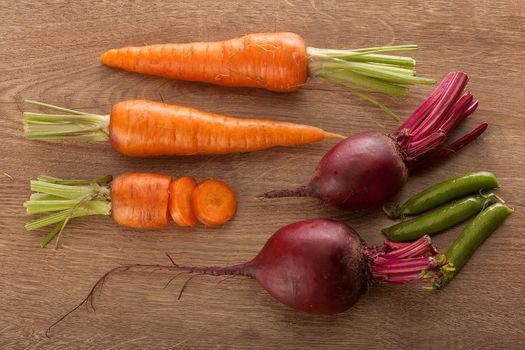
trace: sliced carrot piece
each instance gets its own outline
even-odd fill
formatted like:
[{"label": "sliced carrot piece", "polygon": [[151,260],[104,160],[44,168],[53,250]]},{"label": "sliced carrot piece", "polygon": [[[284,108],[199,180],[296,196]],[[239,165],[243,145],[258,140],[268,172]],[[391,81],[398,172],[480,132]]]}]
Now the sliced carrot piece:
[{"label": "sliced carrot piece", "polygon": [[191,198],[191,206],[194,214],[200,222],[207,226],[216,226],[221,225],[229,221],[235,213],[236,209],[236,196],[234,192],[227,184],[222,181],[213,179],[208,179],[198,185],[193,192]]},{"label": "sliced carrot piece", "polygon": [[198,221],[193,212],[191,206],[191,197],[194,190],[197,186],[197,183],[193,177],[182,177],[171,182],[170,187],[170,191],[169,210],[172,218],[177,225],[187,227],[195,225]]}]

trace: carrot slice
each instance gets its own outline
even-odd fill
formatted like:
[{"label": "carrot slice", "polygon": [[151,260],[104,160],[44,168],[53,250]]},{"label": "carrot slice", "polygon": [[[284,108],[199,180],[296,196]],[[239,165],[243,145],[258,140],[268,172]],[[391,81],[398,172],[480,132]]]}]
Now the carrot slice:
[{"label": "carrot slice", "polygon": [[200,222],[207,226],[216,226],[221,225],[229,221],[235,213],[236,209],[236,197],[234,192],[227,184],[222,181],[213,179],[209,179],[199,184],[192,193],[191,200],[191,206],[194,214]]},{"label": "carrot slice", "polygon": [[182,177],[171,182],[169,190],[170,188],[169,210],[172,218],[177,225],[187,227],[195,225],[198,221],[194,214],[191,207],[191,196],[197,184],[194,178],[190,177]]}]

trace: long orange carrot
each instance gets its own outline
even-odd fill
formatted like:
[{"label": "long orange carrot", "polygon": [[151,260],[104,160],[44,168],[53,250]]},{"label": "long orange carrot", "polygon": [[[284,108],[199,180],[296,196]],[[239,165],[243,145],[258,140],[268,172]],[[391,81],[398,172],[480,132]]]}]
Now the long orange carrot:
[{"label": "long orange carrot", "polygon": [[300,124],[260,119],[235,118],[197,110],[192,108],[142,100],[131,100],[119,102],[113,106],[110,117],[102,115],[91,115],[80,112],[29,100],[26,102],[68,113],[56,115],[24,112],[25,133],[27,138],[40,140],[53,139],[75,139],[100,141],[110,139],[113,148],[120,153],[131,156],[184,155],[207,154],[220,154],[246,152],[261,150],[276,146],[288,146],[304,144],[319,141],[325,138],[345,138],[341,135],[327,132],[319,128]]},{"label": "long orange carrot", "polygon": [[394,96],[404,96],[408,94],[407,84],[434,84],[435,80],[415,76],[415,61],[408,57],[402,57],[379,54],[387,52],[415,50],[417,45],[406,45],[349,50],[320,49],[306,46],[305,41],[299,34],[287,32],[257,33],[222,41],[160,44],[140,47],[126,47],[107,51],[100,56],[101,62],[108,66],[130,71],[190,81],[197,81],[226,86],[253,87],[279,92],[289,92],[297,90],[304,84],[309,76],[320,78],[339,86],[377,105],[392,116],[396,117],[390,110],[371,96],[356,90],[356,88],[380,92]]},{"label": "long orange carrot", "polygon": [[190,81],[198,81],[227,86],[260,87],[275,91],[286,92],[297,90],[307,80],[307,54],[304,40],[299,35],[292,33],[258,33],[220,42],[199,42],[184,44],[176,44],[154,45],[142,47],[129,47],[108,51],[101,55],[100,59],[103,64],[129,71],[149,74]]},{"label": "long orange carrot", "polygon": [[235,193],[224,182],[217,180],[207,180],[198,186],[193,178],[185,177],[175,180],[168,175],[149,173],[125,173],[113,179],[111,175],[93,180],[66,180],[48,176],[39,176],[37,180],[31,182],[31,190],[35,192],[24,205],[29,214],[49,212],[49,214],[29,222],[26,226],[27,231],[51,225],[56,225],[42,241],[40,245],[45,246],[57,235],[57,243],[69,219],[91,215],[111,215],[116,222],[124,226],[142,228],[162,227],[169,223],[171,215],[178,226],[191,226],[197,223],[197,218],[207,226],[217,226],[231,219],[235,211]]},{"label": "long orange carrot", "polygon": [[111,112],[110,133],[111,145],[120,153],[132,156],[212,154],[234,153],[255,151],[269,148],[275,146],[289,146],[319,141],[325,138],[342,138],[342,136],[326,132],[319,128],[298,124],[258,119],[239,119],[201,111],[191,108],[141,100],[122,101],[114,105]]}]

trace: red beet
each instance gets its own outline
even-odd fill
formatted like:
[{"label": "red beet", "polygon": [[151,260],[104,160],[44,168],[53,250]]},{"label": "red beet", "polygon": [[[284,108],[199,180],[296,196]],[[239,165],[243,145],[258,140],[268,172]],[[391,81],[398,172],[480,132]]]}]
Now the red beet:
[{"label": "red beet", "polygon": [[189,271],[210,274],[239,274],[253,277],[276,299],[286,305],[305,312],[319,314],[332,314],[345,311],[355,303],[367,285],[369,274],[363,252],[363,244],[357,233],[347,226],[335,220],[309,220],[288,225],[280,229],[270,238],[257,256],[250,262],[230,268],[199,268],[178,266]]},{"label": "red beet", "polygon": [[483,133],[487,127],[486,123],[481,124],[470,133],[446,147],[438,150],[457,124],[473,112],[478,104],[470,92],[463,92],[469,79],[465,73],[457,72],[448,74],[431,95],[396,132],[386,135],[375,133],[362,133],[343,140],[326,153],[308,183],[293,190],[278,190],[265,193],[260,196],[266,198],[310,196],[319,198],[340,209],[351,210],[367,208],[381,205],[398,192],[406,182],[409,170],[425,167],[443,160],[455,153]]},{"label": "red beet", "polygon": [[273,234],[259,253],[252,261],[228,267],[200,267],[177,265],[172,261],[173,265],[131,265],[118,267],[110,271],[100,278],[84,301],[52,325],[52,327],[85,303],[92,302],[94,293],[112,272],[151,268],[212,275],[241,275],[255,278],[275,299],[288,306],[304,312],[318,314],[334,314],[343,312],[351,308],[373,280],[399,284],[422,278],[421,272],[426,271],[431,274],[440,265],[434,257],[438,254],[427,235],[412,243],[395,243],[386,241],[383,247],[374,247],[366,246],[359,236],[353,229],[338,221],[326,219],[300,221],[284,227]]}]

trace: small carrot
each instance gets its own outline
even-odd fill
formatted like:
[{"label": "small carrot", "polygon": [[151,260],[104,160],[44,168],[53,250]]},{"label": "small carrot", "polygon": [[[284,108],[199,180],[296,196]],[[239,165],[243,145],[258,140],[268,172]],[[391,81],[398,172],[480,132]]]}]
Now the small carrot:
[{"label": "small carrot", "polygon": [[278,146],[292,146],[319,141],[325,138],[345,138],[341,135],[327,132],[319,128],[305,125],[261,119],[235,118],[197,110],[192,108],[142,100],[130,100],[117,103],[113,107],[110,115],[94,115],[38,102],[27,99],[27,103],[60,111],[67,114],[47,114],[24,112],[25,134],[27,138],[39,140],[69,139],[95,141],[110,141],[113,148],[124,155],[133,156],[184,155],[238,153],[256,151]]},{"label": "small carrot", "polygon": [[172,177],[167,175],[146,173],[126,173],[119,176],[113,180],[111,187],[111,198],[112,218],[120,225],[137,228],[152,228],[165,226],[169,224],[170,218],[168,208],[170,185],[172,181]]},{"label": "small carrot", "polygon": [[394,96],[404,96],[408,94],[407,84],[433,84],[436,80],[416,77],[415,62],[412,58],[384,55],[379,53],[412,50],[417,49],[417,45],[406,45],[347,50],[320,49],[306,46],[305,41],[300,35],[288,32],[275,33],[254,33],[224,41],[162,44],[139,47],[127,47],[109,50],[100,56],[101,62],[108,66],[130,71],[189,81],[196,81],[228,86],[264,88],[275,92],[289,92],[298,90],[307,80],[308,76],[320,78],[344,88],[377,105],[391,115],[396,116],[382,104],[370,96],[356,90],[355,87],[380,92]]},{"label": "small carrot", "polygon": [[191,198],[191,204],[193,212],[199,221],[205,225],[210,227],[222,225],[230,220],[236,212],[236,197],[234,191],[225,183],[219,180],[209,179],[199,184],[193,192]]},{"label": "small carrot", "polygon": [[174,221],[178,226],[194,226],[198,221],[193,212],[191,206],[191,196],[197,185],[196,181],[191,177],[182,177],[171,182],[170,187],[170,197],[169,210]]},{"label": "small carrot", "polygon": [[[169,175],[149,173],[125,173],[113,179],[110,175],[94,180],[68,180],[47,176],[39,176],[36,181],[31,181],[31,190],[35,192],[24,204],[28,214],[51,213],[25,224],[26,230],[34,230],[51,225],[56,225],[41,242],[42,247],[48,244],[53,238],[57,237],[57,246],[61,234],[70,219],[90,215],[98,215],[111,216],[120,225],[137,228],[163,227],[169,223],[171,214],[176,224],[180,226],[190,226],[198,222],[196,217],[208,226],[220,225],[231,219],[235,211],[235,194],[226,184],[218,180],[206,180],[199,187],[193,178],[184,177],[174,181]],[[196,200],[193,204],[192,195],[197,190]]]}]

